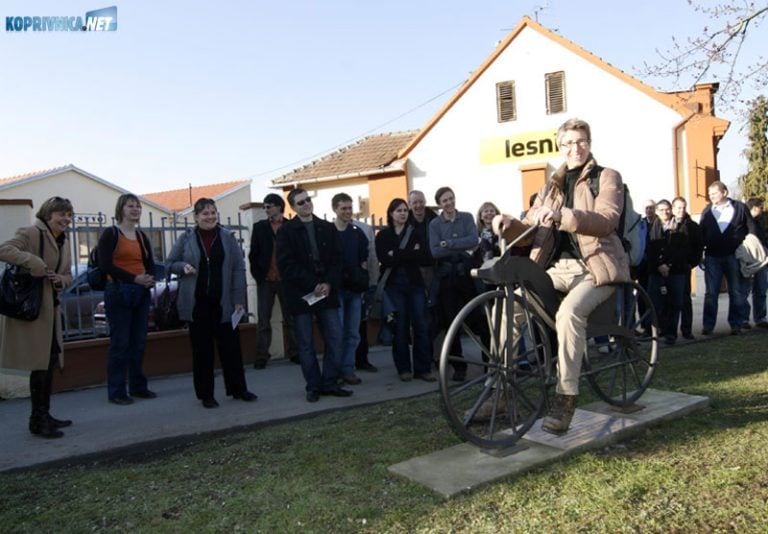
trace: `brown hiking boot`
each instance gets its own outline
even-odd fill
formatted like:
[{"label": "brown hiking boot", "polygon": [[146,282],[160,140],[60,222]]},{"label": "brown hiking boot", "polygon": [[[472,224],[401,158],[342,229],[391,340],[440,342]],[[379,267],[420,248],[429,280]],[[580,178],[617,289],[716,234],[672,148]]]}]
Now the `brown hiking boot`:
[{"label": "brown hiking boot", "polygon": [[547,432],[559,435],[567,432],[571,421],[575,411],[577,395],[568,395],[556,394],[549,412],[542,422],[542,429]]},{"label": "brown hiking boot", "polygon": [[[489,396],[480,406],[475,413],[473,420],[473,422],[480,423],[484,423],[490,421],[491,417],[494,413],[492,396]],[[495,416],[498,419],[502,419],[508,414],[507,404],[503,398],[500,398],[496,407]],[[470,411],[466,411],[465,416],[466,417]]]}]

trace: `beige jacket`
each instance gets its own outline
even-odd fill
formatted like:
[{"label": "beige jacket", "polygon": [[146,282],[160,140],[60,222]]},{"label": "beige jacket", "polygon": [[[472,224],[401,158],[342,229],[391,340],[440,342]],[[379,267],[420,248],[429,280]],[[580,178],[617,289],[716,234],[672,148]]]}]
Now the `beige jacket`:
[{"label": "beige jacket", "polygon": [[[620,215],[624,205],[624,189],[620,174],[612,169],[604,168],[599,177],[599,192],[596,199],[593,195],[588,182],[590,172],[596,164],[595,160],[590,158],[574,188],[573,209],[563,207],[564,199],[563,187],[565,179],[566,165],[561,166],[550,179],[550,183],[541,189],[533,206],[526,215],[525,223],[529,225],[533,224],[539,207],[546,206],[561,212],[561,220],[558,226],[559,230],[575,234],[582,257],[597,286],[612,282],[626,282],[631,280],[629,269],[629,260],[616,231]],[[546,268],[556,243],[554,226],[550,223],[536,230],[533,240],[533,246],[530,256],[533,261]]]},{"label": "beige jacket", "polygon": [[[34,321],[23,321],[0,315],[0,368],[24,370],[42,370],[48,368],[54,331],[62,351],[59,356],[59,365],[63,367],[63,343],[60,311],[53,306],[54,288],[46,279],[43,284],[43,300],[40,316]],[[18,229],[14,237],[0,245],[0,261],[11,263],[29,269],[33,275],[43,275],[46,269],[54,270],[59,263],[58,273],[64,277],[64,288],[72,282],[69,244],[65,242],[61,250],[61,261],[59,262],[59,248],[53,236],[45,224],[40,221],[35,221],[34,225]],[[44,246],[43,259],[38,256],[40,233],[39,229],[43,231]]]},{"label": "beige jacket", "polygon": [[746,278],[751,278],[758,272],[768,266],[768,254],[757,236],[753,234],[748,234],[743,241],[737,248],[735,252],[735,257],[740,263],[740,268],[742,275]]}]

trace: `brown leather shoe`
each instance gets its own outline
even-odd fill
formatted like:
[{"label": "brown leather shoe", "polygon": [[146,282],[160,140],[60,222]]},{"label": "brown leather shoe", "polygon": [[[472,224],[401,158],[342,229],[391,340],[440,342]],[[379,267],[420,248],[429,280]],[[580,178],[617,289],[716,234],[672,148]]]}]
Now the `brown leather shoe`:
[{"label": "brown leather shoe", "polygon": [[436,382],[437,380],[436,376],[431,372],[427,373],[419,374],[415,374],[414,373],[413,378],[425,381],[426,382]]},{"label": "brown leather shoe", "polygon": [[542,430],[558,435],[565,433],[568,429],[576,408],[577,395],[568,395],[556,394],[549,411],[542,424]]},{"label": "brown leather shoe", "polygon": [[[473,419],[473,422],[482,423],[490,421],[491,417],[494,416],[498,419],[504,419],[508,413],[507,404],[504,399],[498,399],[495,411],[494,408],[494,401],[493,396],[491,396],[485,400],[477,410]],[[465,418],[467,415],[465,412]]]},{"label": "brown leather shoe", "polygon": [[354,374],[349,374],[351,375],[342,375],[341,380],[345,383],[349,385],[357,385],[361,383],[362,381],[359,377]]}]

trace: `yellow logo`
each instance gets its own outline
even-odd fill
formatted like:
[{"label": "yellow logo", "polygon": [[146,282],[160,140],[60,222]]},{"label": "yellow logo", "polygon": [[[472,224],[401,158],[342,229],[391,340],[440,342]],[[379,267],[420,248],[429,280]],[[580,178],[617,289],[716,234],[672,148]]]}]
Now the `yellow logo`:
[{"label": "yellow logo", "polygon": [[511,137],[507,136],[480,140],[480,164],[489,164],[506,163],[534,159],[542,159],[558,153],[556,143],[557,129],[547,131],[523,133]]}]

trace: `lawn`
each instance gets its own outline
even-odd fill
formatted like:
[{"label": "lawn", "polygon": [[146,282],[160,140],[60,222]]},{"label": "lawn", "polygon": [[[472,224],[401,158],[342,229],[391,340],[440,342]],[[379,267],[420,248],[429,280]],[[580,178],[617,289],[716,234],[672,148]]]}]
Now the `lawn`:
[{"label": "lawn", "polygon": [[665,349],[654,387],[711,397],[710,409],[650,428],[642,434],[603,449],[582,454],[448,501],[388,473],[387,466],[458,443],[443,420],[436,395],[379,404],[209,439],[123,459],[0,475],[0,528],[4,532],[171,532],[186,531],[307,532],[710,532],[714,531],[765,532],[768,522],[768,386],[766,334],[760,332]]}]

